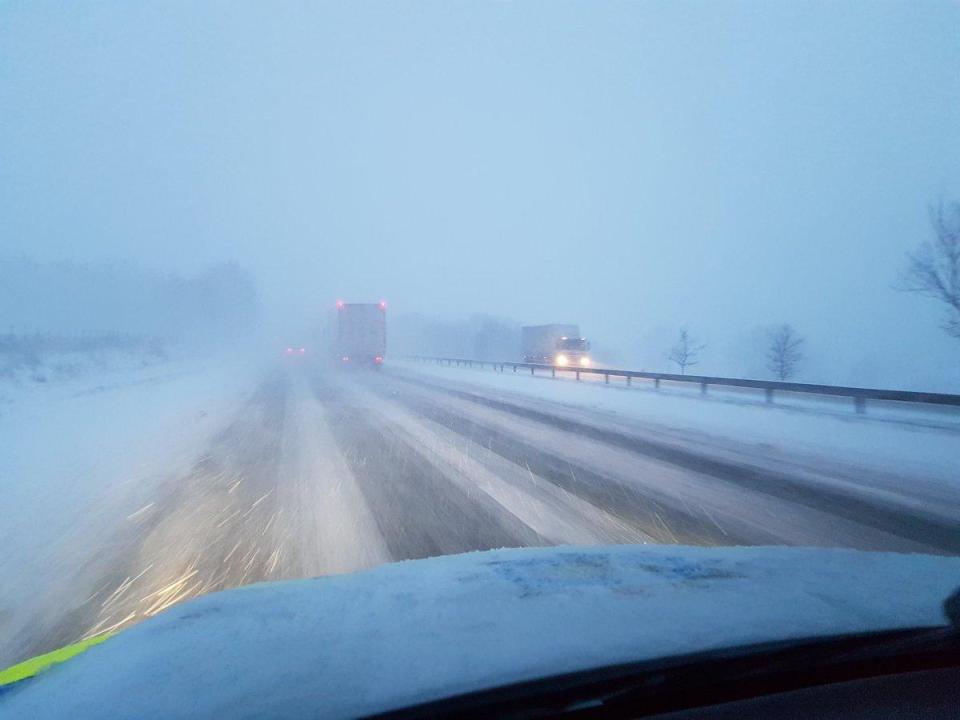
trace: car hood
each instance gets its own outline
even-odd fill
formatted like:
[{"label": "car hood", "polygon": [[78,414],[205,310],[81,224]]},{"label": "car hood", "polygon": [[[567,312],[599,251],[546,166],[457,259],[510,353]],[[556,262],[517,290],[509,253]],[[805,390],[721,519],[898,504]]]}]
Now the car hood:
[{"label": "car hood", "polygon": [[170,609],[35,677],[10,686],[0,696],[0,715],[15,717],[101,717],[106,707],[113,717],[352,717],[529,679],[601,666],[755,643],[807,637],[946,624],[941,603],[960,583],[960,558],[816,549],[619,546],[615,547],[501,550],[397,563],[350,575],[256,585],[208,595]]}]

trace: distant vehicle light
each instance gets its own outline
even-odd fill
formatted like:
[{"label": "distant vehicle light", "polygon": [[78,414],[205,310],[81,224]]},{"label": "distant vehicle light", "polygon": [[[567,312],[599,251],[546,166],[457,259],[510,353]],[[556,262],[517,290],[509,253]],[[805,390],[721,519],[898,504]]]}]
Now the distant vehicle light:
[{"label": "distant vehicle light", "polygon": [[382,299],[379,303],[379,306],[381,310],[385,310],[387,307],[387,303],[384,301]]},{"label": "distant vehicle light", "polygon": [[342,359],[343,362],[349,362],[350,360],[349,356],[343,356]]},{"label": "distant vehicle light", "polygon": [[287,353],[285,354],[291,354],[293,353],[293,349],[292,347],[288,347],[285,352]]},{"label": "distant vehicle light", "polygon": [[338,310],[342,310],[344,307],[345,303],[341,300],[337,300],[336,302],[336,306]]},{"label": "distant vehicle light", "polygon": [[556,356],[556,364],[559,365],[564,366],[569,364],[569,359],[565,354],[561,354]]},{"label": "distant vehicle light", "polygon": [[382,364],[384,359],[382,356],[376,356],[374,360],[376,364]]},{"label": "distant vehicle light", "polygon": [[298,349],[300,354],[305,354],[305,349],[306,348],[302,347]]},{"label": "distant vehicle light", "polygon": [[585,357],[581,357],[580,361],[580,365],[585,367],[590,366],[592,361],[589,357],[583,356]]}]

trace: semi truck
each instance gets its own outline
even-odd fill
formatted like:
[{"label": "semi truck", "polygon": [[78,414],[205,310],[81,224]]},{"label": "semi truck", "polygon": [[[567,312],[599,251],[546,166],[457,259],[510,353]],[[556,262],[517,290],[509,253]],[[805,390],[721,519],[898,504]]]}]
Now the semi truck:
[{"label": "semi truck", "polygon": [[337,353],[339,361],[342,365],[380,367],[384,361],[386,353],[386,303],[382,301],[375,303],[348,303],[339,300],[336,304],[337,310]]},{"label": "semi truck", "polygon": [[522,327],[521,334],[522,353],[524,362],[559,366],[584,367],[589,366],[592,360],[589,354],[590,345],[588,341],[580,335],[579,327],[574,324],[549,324],[543,325]]}]

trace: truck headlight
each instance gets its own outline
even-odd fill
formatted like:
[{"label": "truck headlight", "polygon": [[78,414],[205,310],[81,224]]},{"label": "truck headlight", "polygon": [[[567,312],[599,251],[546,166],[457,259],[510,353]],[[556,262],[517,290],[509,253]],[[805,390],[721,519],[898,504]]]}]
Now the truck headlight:
[{"label": "truck headlight", "polygon": [[580,365],[585,367],[590,365],[591,364],[591,360],[588,356],[584,356],[580,358]]},{"label": "truck headlight", "polygon": [[566,365],[570,362],[567,356],[563,354],[556,355],[555,361],[557,365]]}]

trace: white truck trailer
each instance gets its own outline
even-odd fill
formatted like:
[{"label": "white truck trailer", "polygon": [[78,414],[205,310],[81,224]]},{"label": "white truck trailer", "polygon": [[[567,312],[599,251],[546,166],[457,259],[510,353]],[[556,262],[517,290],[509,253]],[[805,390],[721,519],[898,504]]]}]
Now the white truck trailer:
[{"label": "white truck trailer", "polygon": [[378,303],[348,303],[337,301],[337,351],[340,363],[346,365],[380,367],[384,361],[386,353],[386,303],[382,301]]},{"label": "white truck trailer", "polygon": [[592,361],[589,355],[589,342],[580,335],[579,327],[574,324],[550,324],[535,326],[524,326],[521,331],[522,355],[525,362],[559,366],[582,367],[589,366]]}]

